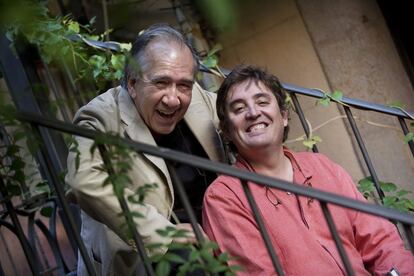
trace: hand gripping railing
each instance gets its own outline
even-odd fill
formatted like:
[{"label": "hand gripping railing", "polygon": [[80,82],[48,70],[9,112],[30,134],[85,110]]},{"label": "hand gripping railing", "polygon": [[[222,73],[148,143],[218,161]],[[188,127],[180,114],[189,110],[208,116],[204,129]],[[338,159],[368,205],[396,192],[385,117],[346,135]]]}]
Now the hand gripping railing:
[{"label": "hand gripping railing", "polygon": [[[165,159],[167,163],[171,161],[177,162],[214,172],[239,178],[245,186],[248,181],[293,193],[318,200],[321,204],[323,212],[340,255],[347,273],[353,276],[353,272],[332,218],[326,204],[332,204],[359,211],[388,219],[392,221],[401,223],[403,225],[408,242],[412,252],[414,252],[414,236],[411,228],[414,224],[414,215],[404,213],[381,206],[362,202],[344,197],[335,194],[312,188],[293,184],[288,182],[242,170],[223,164],[173,150],[157,147],[142,143],[107,135],[107,142],[128,147],[136,152],[150,154]],[[103,134],[98,132],[82,128],[74,125],[32,114],[26,113],[18,113],[17,118],[22,121],[38,126],[49,128],[74,135],[94,139]],[[268,238],[267,229],[261,221],[260,215],[254,202],[254,198],[248,188],[244,188],[250,204],[264,241],[267,247],[276,271],[283,276],[283,270],[271,243]],[[189,204],[183,204],[186,211],[191,213]],[[196,224],[194,216],[189,217],[194,227]],[[147,271],[150,275],[154,275],[150,267]],[[62,197],[59,197],[60,200],[66,200]],[[140,235],[135,235],[138,240]],[[197,237],[201,238],[200,232]],[[198,229],[195,228],[196,234]],[[87,257],[86,253],[83,257]]]}]

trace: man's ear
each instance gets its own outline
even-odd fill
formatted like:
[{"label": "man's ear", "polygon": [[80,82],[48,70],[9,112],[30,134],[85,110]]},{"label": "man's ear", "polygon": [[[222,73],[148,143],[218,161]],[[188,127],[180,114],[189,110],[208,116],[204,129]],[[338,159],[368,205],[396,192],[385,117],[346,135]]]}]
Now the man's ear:
[{"label": "man's ear", "polygon": [[134,98],[136,97],[136,93],[135,89],[136,79],[132,78],[128,78],[127,85],[127,90],[129,94],[132,97],[130,98]]}]

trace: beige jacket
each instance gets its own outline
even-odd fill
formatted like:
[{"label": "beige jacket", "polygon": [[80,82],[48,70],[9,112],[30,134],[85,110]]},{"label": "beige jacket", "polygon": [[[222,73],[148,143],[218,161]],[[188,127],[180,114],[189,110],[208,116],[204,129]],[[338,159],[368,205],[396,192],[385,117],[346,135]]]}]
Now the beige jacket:
[{"label": "beige jacket", "polygon": [[[82,225],[81,234],[90,257],[99,275],[138,275],[143,266],[139,264],[138,254],[126,243],[125,221],[118,201],[113,193],[112,185],[102,186],[103,182],[108,175],[100,169],[103,162],[98,151],[92,156],[89,150],[94,141],[78,137],[79,149],[81,153],[79,170],[75,169],[75,155],[72,151],[68,157],[68,173],[65,180],[70,185],[78,203],[82,210]],[[170,241],[156,233],[155,229],[163,229],[167,226],[173,226],[169,220],[174,202],[174,193],[169,173],[163,159],[145,154],[135,154],[133,160],[133,168],[129,174],[133,184],[125,189],[125,196],[132,195],[139,186],[150,183],[157,183],[158,187],[145,198],[145,205],[129,204],[131,212],[138,212],[146,216],[140,219],[135,218],[137,229],[145,244],[154,243],[169,243]],[[117,132],[123,137],[152,145],[156,144],[148,128],[139,115],[127,91],[120,87],[116,87],[97,97],[77,112],[74,119],[75,124],[91,129],[107,132]],[[193,89],[192,100],[184,119],[212,161],[224,161],[224,152],[217,131],[217,119],[215,109],[215,94],[204,91],[196,83]],[[81,257],[79,255],[78,275],[88,275]],[[151,251],[150,255],[157,252]]]}]

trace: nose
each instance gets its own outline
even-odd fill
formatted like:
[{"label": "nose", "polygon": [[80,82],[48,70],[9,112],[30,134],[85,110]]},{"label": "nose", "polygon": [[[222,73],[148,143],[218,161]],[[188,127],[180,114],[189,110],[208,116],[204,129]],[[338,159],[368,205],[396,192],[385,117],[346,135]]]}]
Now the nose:
[{"label": "nose", "polygon": [[255,119],[260,116],[260,114],[259,110],[257,110],[255,106],[250,106],[252,107],[248,107],[248,109],[246,113],[246,119]]},{"label": "nose", "polygon": [[174,83],[162,98],[162,103],[169,108],[173,109],[179,107],[180,103],[180,100],[177,93],[176,85]]}]

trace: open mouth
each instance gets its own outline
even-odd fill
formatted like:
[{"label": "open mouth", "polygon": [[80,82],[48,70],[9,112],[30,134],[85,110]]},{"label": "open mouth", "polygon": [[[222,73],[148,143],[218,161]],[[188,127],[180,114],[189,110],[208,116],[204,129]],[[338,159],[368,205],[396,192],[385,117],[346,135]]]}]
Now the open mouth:
[{"label": "open mouth", "polygon": [[269,125],[266,123],[257,123],[259,124],[255,124],[250,126],[246,129],[246,133],[247,131],[248,133],[258,131],[267,127]]},{"label": "open mouth", "polygon": [[159,115],[164,118],[169,119],[173,118],[175,115],[177,111],[173,111],[171,112],[156,110]]}]

